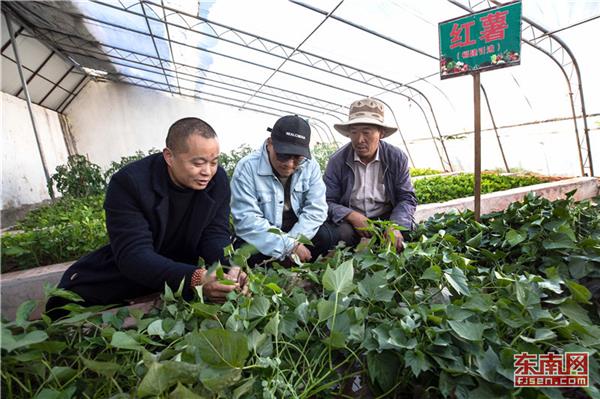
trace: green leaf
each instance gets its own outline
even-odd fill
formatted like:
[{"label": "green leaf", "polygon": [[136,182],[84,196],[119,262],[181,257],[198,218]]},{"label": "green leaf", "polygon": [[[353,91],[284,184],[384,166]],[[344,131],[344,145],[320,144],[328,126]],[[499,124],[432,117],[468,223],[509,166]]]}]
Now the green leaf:
[{"label": "green leaf", "polygon": [[420,278],[422,280],[427,280],[438,281],[441,279],[442,275],[442,271],[441,267],[437,265],[433,265],[433,266],[428,267],[423,273]]},{"label": "green leaf", "polygon": [[225,368],[223,367],[239,368],[243,366],[249,354],[247,337],[245,333],[230,331],[222,329],[213,329],[202,331],[192,335],[193,343],[198,349],[201,359],[211,366]]},{"label": "green leaf", "polygon": [[216,316],[219,311],[220,307],[219,305],[200,303],[201,302],[196,302],[191,304],[194,314],[203,318],[207,318],[211,319],[216,317]]},{"label": "green leaf", "polygon": [[589,303],[592,296],[590,291],[586,287],[571,280],[566,280],[566,284],[570,291],[574,300],[579,303]]},{"label": "green leaf", "polygon": [[264,285],[265,288],[268,288],[276,294],[280,294],[282,291],[281,287],[275,283],[271,282]]},{"label": "green leaf", "polygon": [[161,319],[157,319],[148,325],[147,330],[148,335],[152,336],[153,335],[158,335],[161,339],[165,337],[166,333],[163,329],[162,324],[163,324],[163,320]]},{"label": "green leaf", "polygon": [[545,328],[540,328],[535,330],[535,337],[533,338],[526,337],[522,335],[519,337],[524,341],[530,343],[552,340],[556,338],[557,336],[552,330]]},{"label": "green leaf", "polygon": [[378,384],[382,391],[387,391],[394,387],[397,381],[397,376],[401,367],[400,361],[397,355],[392,351],[384,351],[380,353],[374,352],[367,352],[367,368],[369,376],[372,382]]},{"label": "green leaf", "polygon": [[506,239],[512,248],[513,247],[521,243],[527,239],[527,234],[513,229],[510,229],[506,234]]},{"label": "green leaf", "polygon": [[329,346],[330,346],[335,349],[340,349],[345,347],[346,335],[337,330],[335,331],[331,331],[329,336],[324,338],[322,342]]},{"label": "green leaf", "polygon": [[485,327],[483,324],[466,321],[459,321],[450,320],[448,323],[454,332],[459,336],[470,341],[481,341],[483,333]]},{"label": "green leaf", "polygon": [[66,299],[71,302],[83,302],[83,299],[77,294],[73,292],[45,283],[44,286],[44,296],[47,298],[54,296]]},{"label": "green leaf", "polygon": [[463,306],[463,308],[470,310],[481,312],[487,312],[493,307],[494,303],[491,295],[487,294],[477,294],[473,295],[467,299]]},{"label": "green leaf", "polygon": [[14,336],[6,329],[2,327],[2,342],[0,343],[0,347],[10,352],[16,349],[45,341],[49,338],[46,332],[37,330],[22,335]]},{"label": "green leaf", "polygon": [[[327,320],[333,316],[335,309],[335,303],[331,301],[329,301],[325,299],[319,299],[317,306],[318,317],[320,322],[323,321]],[[339,313],[339,308],[338,311]]]},{"label": "green leaf", "polygon": [[446,311],[447,317],[450,320],[462,321],[472,316],[474,313],[471,311],[455,305],[450,304],[446,307]]},{"label": "green leaf", "polygon": [[264,329],[264,332],[270,334],[275,337],[279,335],[280,334],[279,327],[281,320],[279,312],[276,312],[274,316],[273,315],[267,324]]},{"label": "green leaf", "polygon": [[49,388],[45,388],[36,395],[33,399],[72,399],[77,389],[78,388],[73,385],[68,387],[62,391],[57,391]]},{"label": "green leaf", "polygon": [[169,395],[169,399],[205,399],[205,397],[199,395],[193,392],[187,388],[179,382],[178,382],[177,386]]},{"label": "green leaf", "polygon": [[395,292],[387,287],[386,272],[382,270],[371,275],[367,275],[363,280],[358,283],[358,291],[365,299],[386,302],[391,302]]},{"label": "green leaf", "polygon": [[146,374],[139,385],[137,394],[141,397],[150,396],[158,396],[171,387],[179,382],[186,383],[193,383],[197,380],[197,376],[201,368],[197,365],[184,362],[172,361],[166,361],[164,362],[153,362],[150,366]]},{"label": "green leaf", "polygon": [[471,247],[475,248],[479,248],[481,245],[483,232],[481,230],[478,234],[471,238],[472,239],[467,240],[466,244]]},{"label": "green leaf", "polygon": [[174,295],[171,289],[165,281],[163,296],[163,300],[166,302],[172,302],[175,300]]},{"label": "green leaf", "polygon": [[295,238],[297,242],[298,242],[304,245],[313,245],[312,241],[305,236],[301,234],[299,236]]},{"label": "green leaf", "polygon": [[408,339],[401,328],[391,328],[385,325],[380,325],[372,330],[377,340],[379,350],[394,349],[414,349],[418,343],[415,338]]},{"label": "green leaf", "polygon": [[576,303],[572,301],[567,301],[559,306],[560,311],[571,320],[583,325],[594,325],[590,319],[586,310]]},{"label": "green leaf", "polygon": [[450,269],[444,269],[444,276],[450,285],[460,294],[466,295],[470,295],[470,293],[467,282],[466,278],[462,270],[456,267]]},{"label": "green leaf", "polygon": [[141,350],[142,347],[136,340],[126,333],[121,331],[118,331],[113,334],[110,345],[116,348],[124,349],[137,350]]},{"label": "green leaf", "polygon": [[77,374],[77,371],[70,367],[54,366],[50,371],[51,378],[54,378],[59,384],[63,384],[69,380]]},{"label": "green leaf", "polygon": [[490,382],[495,382],[496,371],[501,365],[497,355],[490,346],[487,350],[483,355],[476,357],[477,365],[477,370],[482,377],[486,380]]},{"label": "green leaf", "polygon": [[223,391],[223,390],[232,386],[240,380],[242,375],[242,370],[240,369],[223,368],[203,367],[200,371],[200,381],[210,390],[216,393]]},{"label": "green leaf", "polygon": [[539,294],[535,291],[530,283],[523,281],[518,281],[515,286],[516,294],[517,299],[519,303],[525,307],[530,307],[528,306],[534,305],[540,302],[540,298]]},{"label": "green leaf", "polygon": [[120,368],[120,365],[114,362],[97,361],[85,358],[82,358],[84,365],[89,369],[97,373],[98,374],[111,379]]},{"label": "green leaf", "polygon": [[253,376],[245,381],[240,385],[234,389],[232,399],[239,399],[251,391],[256,380]]},{"label": "green leaf", "polygon": [[352,259],[351,259],[339,265],[335,270],[328,266],[323,276],[322,284],[325,289],[339,295],[347,295],[354,289],[353,278],[354,272],[352,264]]},{"label": "green leaf", "polygon": [[568,234],[560,233],[554,233],[549,235],[547,239],[543,241],[542,245],[545,249],[549,250],[556,249],[574,249],[575,245],[574,240],[571,239]]},{"label": "green leaf", "polygon": [[31,314],[36,307],[38,303],[34,300],[28,300],[28,301],[21,303],[17,309],[15,322],[17,326],[21,327],[25,327],[29,324],[28,320]]},{"label": "green leaf", "polygon": [[265,297],[259,296],[252,298],[250,306],[248,310],[248,319],[251,320],[261,317],[267,316],[271,303],[271,301]]},{"label": "green leaf", "polygon": [[426,359],[425,354],[419,350],[413,351],[407,351],[404,356],[405,364],[411,368],[413,374],[418,377],[421,372],[429,370],[431,366],[430,362]]}]

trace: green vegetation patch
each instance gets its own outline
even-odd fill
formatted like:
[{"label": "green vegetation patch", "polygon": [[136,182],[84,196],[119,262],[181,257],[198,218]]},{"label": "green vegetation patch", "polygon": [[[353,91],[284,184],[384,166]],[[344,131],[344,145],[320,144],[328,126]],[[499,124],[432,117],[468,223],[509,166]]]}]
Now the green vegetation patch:
[{"label": "green vegetation patch", "polygon": [[[462,198],[474,195],[474,174],[460,174],[462,175],[444,176],[435,176],[414,181],[413,183],[419,204],[435,203],[448,201],[453,199]],[[549,181],[549,179],[541,176],[529,175],[502,175],[491,173],[483,173],[481,179],[481,190],[482,194],[500,191],[542,183]]]},{"label": "green vegetation patch", "polygon": [[[351,397],[487,398],[598,397],[600,332],[596,290],[592,283],[600,278],[600,208],[587,202],[576,204],[569,198],[553,202],[529,195],[523,202],[512,204],[507,211],[484,216],[479,224],[470,212],[437,215],[419,226],[402,254],[381,238],[389,223],[380,221],[372,226],[373,239],[354,252],[340,246],[331,257],[295,268],[247,269],[251,296],[232,293],[224,305],[182,300],[177,292],[165,289],[161,308],[145,314],[138,310],[105,311],[70,305],[70,314],[60,321],[27,321],[35,303],[22,303],[15,322],[2,322],[2,397],[121,398],[132,397],[187,398],[318,398]],[[542,388],[514,389],[513,384],[513,355],[523,352],[539,353],[588,352],[591,387],[568,391]],[[48,290],[48,294],[76,298],[66,291]],[[233,255],[242,267],[248,255],[240,252]]]}]

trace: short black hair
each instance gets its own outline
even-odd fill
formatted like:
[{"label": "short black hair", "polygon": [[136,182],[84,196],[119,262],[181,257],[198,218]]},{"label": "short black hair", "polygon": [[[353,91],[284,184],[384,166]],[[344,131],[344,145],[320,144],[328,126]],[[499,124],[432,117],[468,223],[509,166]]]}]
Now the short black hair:
[{"label": "short black hair", "polygon": [[193,134],[197,134],[208,139],[218,137],[215,131],[208,123],[198,118],[192,117],[188,117],[179,120],[172,124],[168,131],[166,142],[166,147],[177,153],[185,152],[188,150],[186,141],[189,136]]}]

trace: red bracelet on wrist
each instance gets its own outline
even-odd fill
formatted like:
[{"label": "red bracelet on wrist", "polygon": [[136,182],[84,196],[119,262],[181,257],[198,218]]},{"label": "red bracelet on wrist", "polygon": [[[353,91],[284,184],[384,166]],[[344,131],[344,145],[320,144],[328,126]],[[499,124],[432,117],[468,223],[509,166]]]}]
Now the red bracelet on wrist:
[{"label": "red bracelet on wrist", "polygon": [[194,287],[203,284],[203,280],[206,273],[206,269],[198,269],[192,274],[190,286]]}]

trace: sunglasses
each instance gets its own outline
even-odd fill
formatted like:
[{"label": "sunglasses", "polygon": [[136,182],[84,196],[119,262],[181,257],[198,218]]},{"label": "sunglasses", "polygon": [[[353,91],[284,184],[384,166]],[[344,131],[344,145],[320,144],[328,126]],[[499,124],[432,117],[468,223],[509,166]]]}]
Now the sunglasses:
[{"label": "sunglasses", "polygon": [[296,163],[299,163],[303,161],[305,157],[301,155],[289,154],[283,154],[275,152],[275,155],[278,161],[284,163],[290,161],[288,160],[292,160]]}]

